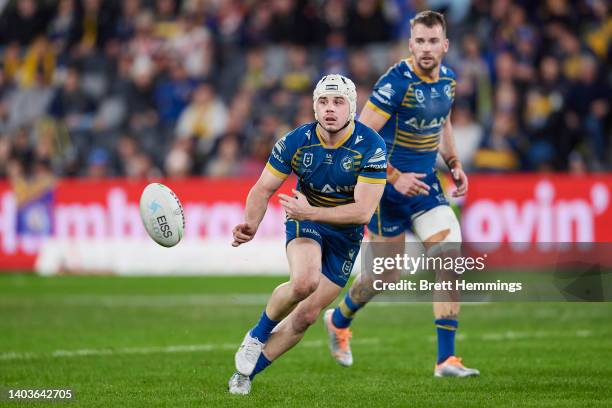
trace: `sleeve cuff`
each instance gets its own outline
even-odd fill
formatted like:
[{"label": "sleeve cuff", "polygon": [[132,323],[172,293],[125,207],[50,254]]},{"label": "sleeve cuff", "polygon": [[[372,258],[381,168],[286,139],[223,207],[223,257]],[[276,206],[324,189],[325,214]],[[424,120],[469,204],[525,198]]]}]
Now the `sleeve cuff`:
[{"label": "sleeve cuff", "polygon": [[284,173],[280,171],[273,167],[273,165],[269,162],[267,162],[265,168],[271,172],[271,173],[280,178],[284,180],[287,178],[288,178],[289,174]]},{"label": "sleeve cuff", "polygon": [[382,178],[373,178],[362,176],[358,176],[357,182],[362,182],[370,184],[386,184],[386,179]]},{"label": "sleeve cuff", "polygon": [[369,100],[368,100],[366,104],[366,106],[370,107],[373,110],[381,115],[387,119],[391,118],[391,114],[385,111],[379,107]]}]

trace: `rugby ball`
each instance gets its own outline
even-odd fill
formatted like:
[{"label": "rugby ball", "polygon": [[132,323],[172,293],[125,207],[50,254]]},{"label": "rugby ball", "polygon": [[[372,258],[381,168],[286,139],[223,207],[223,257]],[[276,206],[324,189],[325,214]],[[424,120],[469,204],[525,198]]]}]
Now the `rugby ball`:
[{"label": "rugby ball", "polygon": [[143,191],[140,200],[140,215],[145,228],[150,237],[157,243],[165,247],[173,247],[182,239],[185,223],[183,209],[179,199],[174,192],[164,185],[159,183],[150,183]]}]

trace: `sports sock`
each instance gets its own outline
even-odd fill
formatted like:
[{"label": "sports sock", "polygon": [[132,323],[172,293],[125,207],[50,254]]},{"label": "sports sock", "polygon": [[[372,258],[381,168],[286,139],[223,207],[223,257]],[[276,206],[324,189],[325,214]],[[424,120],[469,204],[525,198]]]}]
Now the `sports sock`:
[{"label": "sports sock", "polygon": [[268,360],[265,356],[263,352],[262,352],[259,357],[256,363],[256,365],[251,375],[249,376],[250,380],[254,380],[253,379],[258,373],[262,371],[272,363],[272,361]]},{"label": "sports sock", "polygon": [[345,328],[349,327],[352,321],[354,315],[358,310],[364,306],[364,304],[360,304],[353,301],[350,297],[349,293],[347,292],[344,298],[334,310],[332,317],[332,321],[333,325],[337,328]]},{"label": "sports sock", "polygon": [[252,337],[257,338],[260,342],[265,343],[268,339],[272,331],[279,322],[271,320],[267,315],[265,310],[264,310],[257,324],[251,329],[250,334]]},{"label": "sports sock", "polygon": [[437,364],[444,362],[449,357],[455,355],[455,333],[458,327],[458,321],[450,319],[438,319],[434,321],[437,330],[438,348],[438,357]]}]

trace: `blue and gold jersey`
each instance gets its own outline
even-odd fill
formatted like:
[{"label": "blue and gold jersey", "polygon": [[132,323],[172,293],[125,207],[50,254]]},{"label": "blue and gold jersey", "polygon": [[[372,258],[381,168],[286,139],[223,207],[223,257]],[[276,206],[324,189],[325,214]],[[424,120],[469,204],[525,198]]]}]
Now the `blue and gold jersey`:
[{"label": "blue and gold jersey", "polygon": [[448,118],[454,100],[456,77],[451,69],[442,64],[439,79],[435,81],[419,76],[410,58],[393,66],[377,81],[367,104],[388,119],[385,125],[380,132],[386,143],[389,163],[402,172],[420,172],[429,174],[433,171],[442,130]]},{"label": "blue and gold jersey", "polygon": [[359,182],[378,184],[386,184],[386,153],[384,141],[375,131],[355,120],[349,125],[340,141],[334,146],[327,145],[320,136],[315,122],[301,126],[290,132],[276,143],[265,167],[276,175],[284,179],[293,171],[298,177],[297,189],[305,195],[312,206],[331,207],[353,203],[355,185]]}]

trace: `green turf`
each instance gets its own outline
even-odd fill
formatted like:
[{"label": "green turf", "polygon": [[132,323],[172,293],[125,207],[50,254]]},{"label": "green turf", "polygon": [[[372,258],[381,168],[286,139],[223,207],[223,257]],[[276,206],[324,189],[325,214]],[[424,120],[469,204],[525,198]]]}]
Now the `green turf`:
[{"label": "green turf", "polygon": [[[256,277],[218,278],[191,278],[41,277],[0,274],[0,388],[72,388],[78,400],[69,406],[129,407],[172,406],[324,406],[409,406],[454,407],[495,406],[601,406],[612,407],[612,304],[554,303],[520,303],[465,305],[461,313],[458,350],[468,365],[481,369],[482,377],[469,379],[433,379],[432,372],[436,346],[430,304],[377,304],[362,310],[354,326],[354,367],[346,370],[336,365],[328,356],[323,328],[319,321],[307,334],[303,343],[290,351],[255,380],[251,396],[228,396],[225,385],[232,372],[234,351],[245,332],[255,322],[271,289],[283,279]],[[58,350],[68,351],[68,355],[57,355]],[[6,406],[23,406],[9,401]],[[86,355],[73,355],[78,349]],[[194,346],[181,349],[173,346]]]}]

